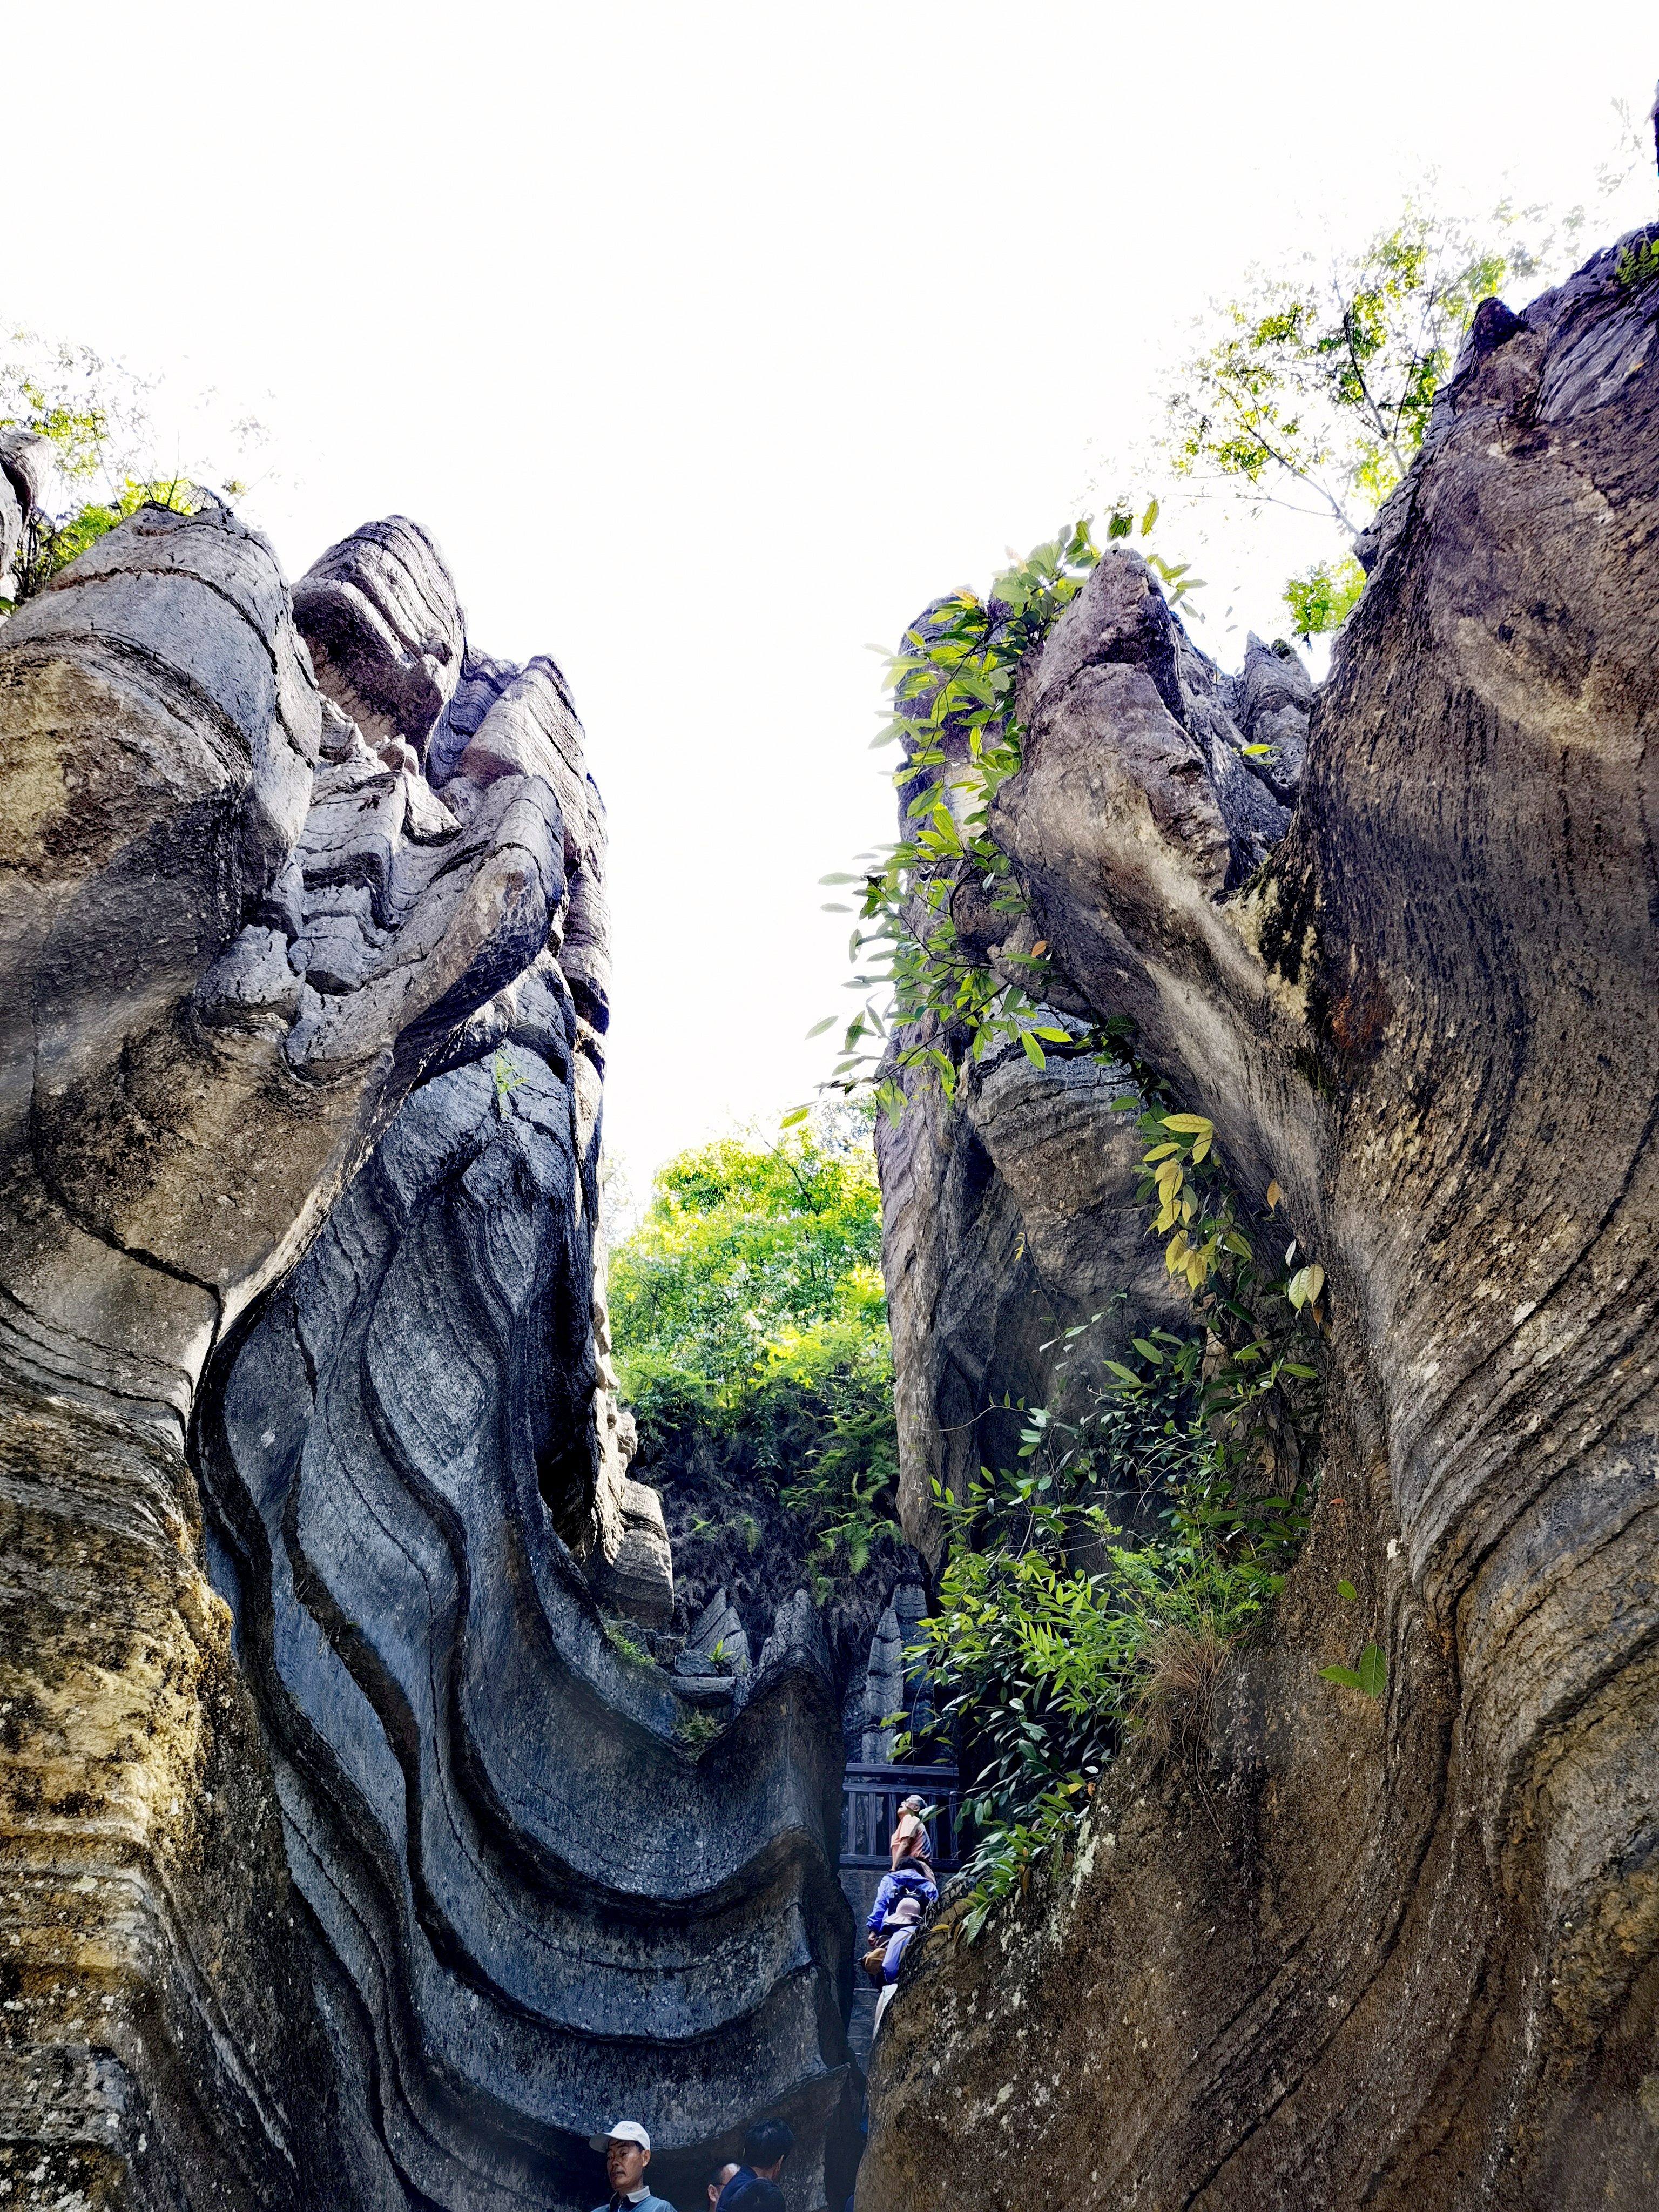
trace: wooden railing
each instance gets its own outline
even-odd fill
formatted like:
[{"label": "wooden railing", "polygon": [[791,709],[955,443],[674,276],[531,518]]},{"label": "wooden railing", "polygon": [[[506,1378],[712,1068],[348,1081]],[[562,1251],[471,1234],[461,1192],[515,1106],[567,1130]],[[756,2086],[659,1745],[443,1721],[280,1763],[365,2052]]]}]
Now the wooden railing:
[{"label": "wooden railing", "polygon": [[933,1850],[931,1863],[938,1875],[954,1870],[961,1863],[958,1773],[955,1768],[848,1763],[843,1780],[840,1863],[845,1867],[886,1869],[890,1863],[890,1840],[900,1818],[899,1808],[906,1796],[919,1795],[930,1816],[926,1822]]}]

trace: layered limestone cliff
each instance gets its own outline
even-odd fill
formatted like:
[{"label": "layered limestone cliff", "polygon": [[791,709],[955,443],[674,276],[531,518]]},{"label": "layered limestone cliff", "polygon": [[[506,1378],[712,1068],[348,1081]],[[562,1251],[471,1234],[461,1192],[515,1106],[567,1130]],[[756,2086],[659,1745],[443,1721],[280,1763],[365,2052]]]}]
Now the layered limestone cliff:
[{"label": "layered limestone cliff", "polygon": [[[1228,1170],[1257,1205],[1276,1176],[1288,1228],[1329,1278],[1322,1487],[1310,1536],[1264,1638],[1231,1658],[1184,1754],[1136,1741],[1105,1777],[1073,1852],[962,1946],[949,1912],[912,1950],[875,2054],[860,2212],[939,2205],[1522,2207],[1649,2206],[1659,2190],[1659,1411],[1655,1393],[1659,812],[1659,287],[1620,282],[1611,251],[1524,313],[1483,307],[1415,467],[1381,519],[1370,578],[1313,713],[1299,791],[1264,870],[1249,852],[1263,825],[1238,805],[1237,742],[1258,713],[1293,737],[1303,708],[1263,659],[1230,688],[1188,681],[1191,651],[1135,556],[1109,555],[1023,674],[1025,768],[1000,793],[992,822],[1076,998],[1098,1016],[1129,1016],[1139,1050],[1215,1127]],[[1124,1154],[1083,1077],[992,1071],[949,1124],[914,1114],[884,1154],[909,1532],[931,1543],[924,1477],[960,1468],[957,1435],[1009,1371],[1030,1371],[1022,1309],[1005,1326],[978,1286],[1006,1297],[1022,1227],[1033,1303],[1084,1306],[1109,1275],[1139,1296]],[[1370,1635],[1389,1657],[1380,1702],[1317,1678]]]},{"label": "layered limestone cliff", "polygon": [[[668,1617],[672,1569],[655,1493],[627,1478],[629,1426],[611,1393],[595,1205],[607,982],[603,815],[566,685],[550,659],[516,668],[473,650],[444,563],[422,531],[394,517],[333,547],[291,592],[265,543],[208,498],[189,516],[148,507],[95,545],[0,628],[0,2186],[9,2203],[319,2207],[587,2203],[599,2177],[583,2139],[623,2102],[648,2119],[671,2194],[758,2108],[787,2112],[803,2140],[792,2200],[812,2207],[847,2083],[843,2017],[851,1928],[835,1879],[841,1716],[808,1608],[783,1607],[737,1715],[720,1730],[605,1627]],[[8,558],[37,490],[27,447],[5,449],[0,525]]]}]

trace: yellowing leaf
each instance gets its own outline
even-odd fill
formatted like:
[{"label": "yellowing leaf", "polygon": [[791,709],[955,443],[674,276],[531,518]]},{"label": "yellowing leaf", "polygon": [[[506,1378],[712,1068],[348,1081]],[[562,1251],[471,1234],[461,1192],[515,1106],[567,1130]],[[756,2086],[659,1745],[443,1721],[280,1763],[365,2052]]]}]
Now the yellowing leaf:
[{"label": "yellowing leaf", "polygon": [[1287,1284],[1287,1295],[1292,1305],[1299,1310],[1305,1304],[1310,1306],[1316,1302],[1325,1280],[1324,1269],[1316,1263],[1309,1263],[1297,1270]]},{"label": "yellowing leaf", "polygon": [[1266,1204],[1270,1212],[1274,1208],[1283,1194],[1281,1188],[1277,1180],[1270,1180],[1266,1194]]},{"label": "yellowing leaf", "polygon": [[1206,1117],[1192,1114],[1175,1114],[1164,1116],[1164,1127],[1178,1133],[1199,1136],[1213,1136],[1212,1122]]}]

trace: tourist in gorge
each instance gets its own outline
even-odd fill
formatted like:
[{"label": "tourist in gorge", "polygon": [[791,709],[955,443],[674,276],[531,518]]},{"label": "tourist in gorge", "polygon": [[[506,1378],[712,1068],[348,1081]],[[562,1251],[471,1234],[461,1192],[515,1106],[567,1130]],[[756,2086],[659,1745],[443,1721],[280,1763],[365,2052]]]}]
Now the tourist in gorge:
[{"label": "tourist in gorge", "polygon": [[[720,2195],[717,2212],[736,2212],[738,2199],[753,2180],[775,2184],[781,2175],[784,2161],[795,2142],[793,2132],[784,2121],[769,2118],[751,2124],[744,2137],[743,2161]],[[767,2207],[758,2203],[750,2205],[744,2196],[745,2212],[767,2212]]]},{"label": "tourist in gorge", "polygon": [[732,2193],[727,2203],[727,2212],[783,2212],[784,2200],[781,2190],[775,2181],[744,2174],[732,2185]]},{"label": "tourist in gorge", "polygon": [[938,1885],[926,1860],[906,1854],[882,1880],[866,1926],[872,1944],[862,1962],[872,1978],[890,1985],[894,1983],[904,1950],[919,1929],[927,1908],[938,1901]]},{"label": "tourist in gorge", "polygon": [[607,2179],[611,2188],[608,2203],[595,2207],[595,2212],[675,2212],[669,2202],[653,2194],[644,2173],[652,2156],[649,2134],[639,2121],[619,2118],[606,2134],[589,2136],[590,2148],[605,2152]]},{"label": "tourist in gorge", "polygon": [[901,1802],[899,1820],[896,1823],[890,1844],[890,1867],[895,1869],[904,1857],[912,1856],[931,1865],[933,1847],[924,1817],[925,1802],[919,1795],[911,1794]]},{"label": "tourist in gorge", "polygon": [[726,2185],[740,2171],[735,2161],[727,2161],[712,2169],[706,2184],[706,2193],[709,2212],[716,2212],[722,2194]]}]

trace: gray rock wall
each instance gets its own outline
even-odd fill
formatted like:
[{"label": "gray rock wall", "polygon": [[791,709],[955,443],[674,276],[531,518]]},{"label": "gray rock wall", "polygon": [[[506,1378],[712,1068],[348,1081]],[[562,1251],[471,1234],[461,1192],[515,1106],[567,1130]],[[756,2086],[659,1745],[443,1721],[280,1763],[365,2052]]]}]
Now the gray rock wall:
[{"label": "gray rock wall", "polygon": [[587,2204],[601,2185],[585,2135],[630,2104],[651,2124],[671,2194],[761,2107],[788,2111],[802,2137],[791,2203],[815,2206],[844,2097],[848,1917],[834,1874],[841,1747],[837,1699],[806,1620],[781,1611],[741,1710],[717,1729],[608,1630],[599,1603],[649,1621],[672,1605],[672,1569],[654,1493],[626,1476],[631,1430],[611,1392],[596,1202],[605,1024],[605,821],[566,687],[550,660],[519,669],[474,652],[437,548],[398,517],[354,533],[291,595],[269,547],[210,500],[193,516],[143,509],[0,625],[0,2178],[11,2202],[254,2207]]},{"label": "gray rock wall", "polygon": [[349,1985],[328,2019],[345,2071],[379,2084],[373,2106],[356,2112],[362,2163],[392,2186],[457,2205],[578,2201],[594,2181],[586,2135],[622,2110],[644,2117],[658,2141],[657,2174],[697,2164],[751,2107],[787,2111],[803,2139],[803,2203],[841,2094],[837,1979],[847,1941],[834,1875],[840,1744],[825,1669],[800,1642],[772,1653],[734,1727],[699,1757],[667,1675],[615,1650],[570,1553],[554,1540],[542,1493],[564,1487],[560,1446],[582,1433],[589,1384],[583,1281],[568,1088],[557,1069],[538,1070],[499,1115],[488,1069],[473,1065],[441,1075],[411,1098],[295,1273],[236,1342],[204,1400],[200,1458],[232,1552],[241,1651],[269,1735],[295,1874],[331,1972]]},{"label": "gray rock wall", "polygon": [[[1256,1202],[1276,1176],[1298,1243],[1328,1271],[1329,1328],[1322,1492],[1308,1544],[1261,1644],[1231,1662],[1188,1757],[1138,1743],[1105,1778],[1074,1854],[995,1914],[972,1949],[952,1942],[949,1916],[915,1947],[877,2047],[860,2210],[1057,2200],[1093,2205],[1644,2208],[1659,2187],[1659,1436],[1653,1364],[1658,885],[1652,764],[1659,727],[1659,291],[1619,283],[1610,251],[1520,316],[1483,311],[1413,471],[1381,519],[1372,574],[1315,711],[1298,799],[1264,878],[1238,876],[1239,824],[1212,747],[1168,684],[1167,622],[1133,565],[1102,566],[1026,675],[1026,766],[1000,793],[993,823],[1069,977],[1097,1012],[1129,1015],[1141,1049],[1215,1125],[1221,1157]],[[1388,1655],[1379,1702],[1318,1679],[1374,1636]]]}]

